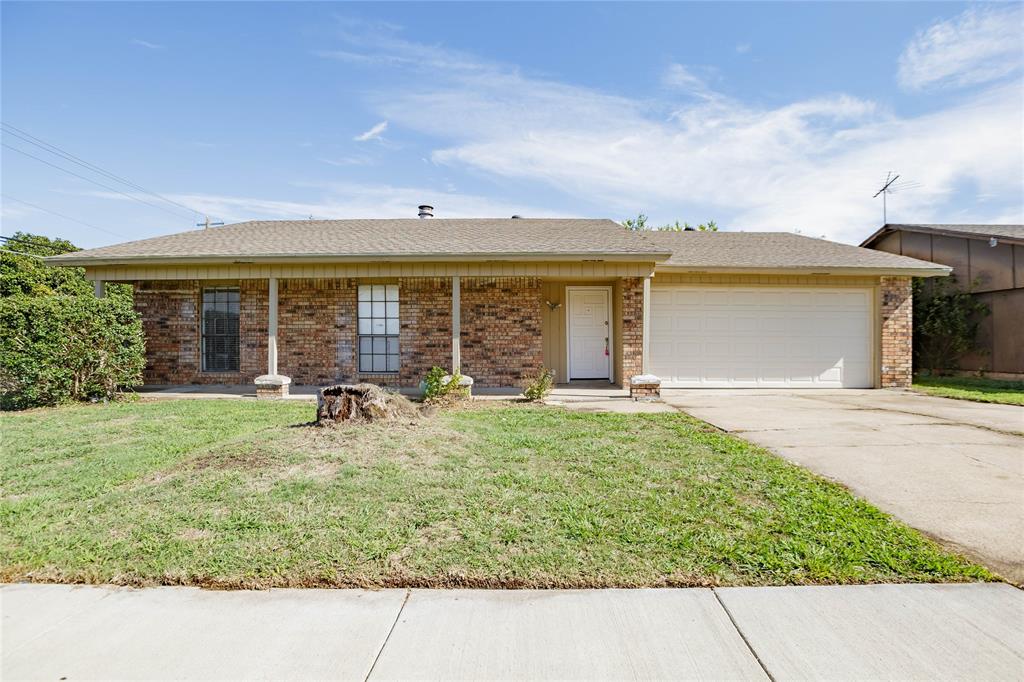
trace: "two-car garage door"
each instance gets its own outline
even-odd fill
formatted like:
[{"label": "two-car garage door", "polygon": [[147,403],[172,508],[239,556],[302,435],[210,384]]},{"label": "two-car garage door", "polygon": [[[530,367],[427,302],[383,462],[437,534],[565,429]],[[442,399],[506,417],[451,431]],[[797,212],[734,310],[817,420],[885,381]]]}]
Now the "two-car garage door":
[{"label": "two-car garage door", "polygon": [[661,378],[663,387],[770,387],[868,388],[872,386],[872,293],[871,289],[833,288],[730,287],[667,285],[653,285],[651,295],[649,358],[650,372]]}]

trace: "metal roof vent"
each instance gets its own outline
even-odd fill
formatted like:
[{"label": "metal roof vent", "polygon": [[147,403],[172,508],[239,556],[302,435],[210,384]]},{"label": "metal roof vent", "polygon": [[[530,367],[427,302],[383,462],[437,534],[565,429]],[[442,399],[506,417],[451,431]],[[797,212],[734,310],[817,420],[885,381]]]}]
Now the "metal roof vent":
[{"label": "metal roof vent", "polygon": [[417,207],[419,211],[418,216],[421,219],[433,218],[433,207],[429,205],[421,205]]},{"label": "metal roof vent", "polygon": [[521,216],[517,214],[510,217],[513,219],[521,219]]},{"label": "metal roof vent", "polygon": [[684,231],[696,231],[696,229],[691,226],[685,226],[684,229]]}]

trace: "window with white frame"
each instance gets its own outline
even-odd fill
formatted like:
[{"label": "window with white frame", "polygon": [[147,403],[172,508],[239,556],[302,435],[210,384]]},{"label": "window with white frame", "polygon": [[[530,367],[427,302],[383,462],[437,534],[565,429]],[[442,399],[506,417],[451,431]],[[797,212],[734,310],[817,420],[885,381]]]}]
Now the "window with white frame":
[{"label": "window with white frame", "polygon": [[359,342],[358,365],[360,373],[390,373],[397,372],[399,368],[399,288],[397,284],[374,284],[358,286],[358,330]]}]

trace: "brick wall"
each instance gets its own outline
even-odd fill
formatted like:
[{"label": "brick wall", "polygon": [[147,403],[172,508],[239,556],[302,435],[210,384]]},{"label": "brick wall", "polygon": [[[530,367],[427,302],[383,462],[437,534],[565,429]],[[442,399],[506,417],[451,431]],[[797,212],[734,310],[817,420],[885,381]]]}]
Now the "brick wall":
[{"label": "brick wall", "polygon": [[267,280],[244,280],[240,281],[240,371],[227,373],[201,372],[201,281],[195,280],[133,281],[135,310],[141,315],[146,342],[146,365],[143,376],[146,384],[247,383],[266,371],[268,295]]},{"label": "brick wall", "polygon": [[912,377],[912,310],[911,277],[881,277],[880,283],[881,333],[881,387],[905,388],[910,386]]},{"label": "brick wall", "polygon": [[[361,380],[389,386],[416,386],[433,365],[451,369],[451,278],[400,278],[400,370],[397,375],[357,373],[357,279],[279,279],[278,320],[278,371],[296,383],[320,385]],[[240,372],[230,373],[201,372],[200,344],[201,282],[196,280],[135,282],[135,306],[142,317],[147,349],[146,383],[155,384],[222,383],[247,384],[266,371],[268,299],[268,280],[240,280]],[[462,278],[462,370],[482,386],[514,386],[542,365],[540,278]]]},{"label": "brick wall", "polygon": [[642,360],[643,346],[643,278],[623,278],[620,283],[621,295],[621,332],[619,342],[621,346],[621,354],[616,372],[616,377],[623,387],[628,388],[630,378],[643,372]]},{"label": "brick wall", "polygon": [[537,277],[503,277],[499,278],[461,278],[461,345],[462,373],[473,377],[476,385],[484,387],[504,387],[519,386],[525,377],[537,371],[543,365],[541,282]]},{"label": "brick wall", "polygon": [[326,385],[353,381],[355,377],[355,359],[357,326],[356,311],[357,288],[354,279],[280,279],[278,298],[278,372],[291,378],[294,384]]}]

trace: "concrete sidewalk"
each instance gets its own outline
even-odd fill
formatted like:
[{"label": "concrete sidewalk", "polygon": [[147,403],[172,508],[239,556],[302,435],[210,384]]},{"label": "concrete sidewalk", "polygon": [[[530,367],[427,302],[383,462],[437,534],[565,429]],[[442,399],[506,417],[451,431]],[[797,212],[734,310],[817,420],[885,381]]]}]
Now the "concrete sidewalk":
[{"label": "concrete sidewalk", "polygon": [[1024,679],[1024,593],[1005,584],[560,591],[412,590],[284,590],[225,592],[171,587],[144,589],[18,584],[1,587],[3,679],[674,679],[686,678],[739,679]]}]

